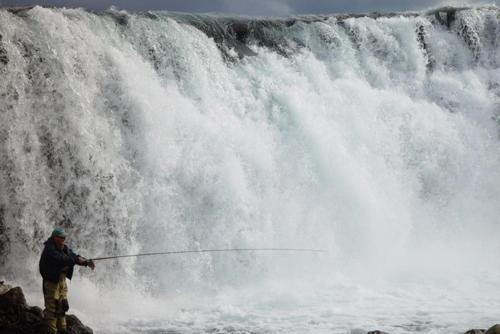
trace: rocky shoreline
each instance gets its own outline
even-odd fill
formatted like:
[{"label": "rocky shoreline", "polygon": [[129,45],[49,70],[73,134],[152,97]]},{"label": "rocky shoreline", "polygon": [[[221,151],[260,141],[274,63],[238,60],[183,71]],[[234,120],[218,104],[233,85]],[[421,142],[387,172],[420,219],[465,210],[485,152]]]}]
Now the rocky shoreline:
[{"label": "rocky shoreline", "polygon": [[[36,306],[28,306],[23,292],[20,287],[13,287],[0,281],[0,334],[38,334],[43,333],[44,328],[43,319],[43,313],[41,308]],[[93,330],[83,324],[76,316],[68,314],[66,317],[68,329],[68,334],[93,334]],[[500,334],[500,324],[496,324],[488,329],[470,329],[463,334]],[[365,334],[390,334],[382,331],[377,330],[368,332]]]},{"label": "rocky shoreline", "polygon": [[[500,324],[496,324],[488,329],[471,329],[463,333],[466,334],[500,334]],[[375,330],[376,331],[371,331],[366,334],[389,334],[389,333],[381,331]]]},{"label": "rocky shoreline", "polygon": [[[43,313],[41,308],[36,306],[29,306],[26,301],[23,291],[20,287],[13,287],[0,281],[0,334],[39,334],[44,333]],[[93,330],[85,325],[74,315],[68,314],[66,317],[68,334],[93,334]]]}]

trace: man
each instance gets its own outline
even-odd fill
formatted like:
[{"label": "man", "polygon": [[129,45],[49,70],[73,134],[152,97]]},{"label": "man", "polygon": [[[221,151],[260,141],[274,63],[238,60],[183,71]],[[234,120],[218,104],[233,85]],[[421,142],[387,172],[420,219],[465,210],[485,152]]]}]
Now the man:
[{"label": "man", "polygon": [[42,253],[39,264],[40,273],[43,279],[43,288],[45,307],[44,312],[44,316],[49,334],[67,333],[65,314],[69,308],[67,297],[67,291],[66,278],[71,279],[73,274],[73,269],[74,265],[87,266],[94,270],[95,266],[93,262],[82,257],[74,253],[65,243],[66,234],[64,230],[60,228],[53,229],[51,237],[44,243],[45,246]]}]

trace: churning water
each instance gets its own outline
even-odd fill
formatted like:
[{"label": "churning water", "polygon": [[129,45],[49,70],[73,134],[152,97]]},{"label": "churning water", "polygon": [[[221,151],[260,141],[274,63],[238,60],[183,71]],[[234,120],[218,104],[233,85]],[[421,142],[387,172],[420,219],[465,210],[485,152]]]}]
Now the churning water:
[{"label": "churning water", "polygon": [[499,133],[500,101],[500,11],[495,7],[432,13],[363,17],[329,16],[259,19],[154,12],[133,14],[111,10],[104,13],[36,7],[28,10],[0,9],[0,275],[28,288],[32,303],[42,305],[37,263],[42,244],[60,219],[70,234],[69,245],[88,257],[172,250],[243,247],[313,247],[327,250],[326,254],[241,253],[187,255],[98,262],[96,271],[78,270],[70,286],[71,311],[100,333],[361,333],[378,328],[393,333],[458,333],[473,327],[487,327],[500,318],[500,156]]}]

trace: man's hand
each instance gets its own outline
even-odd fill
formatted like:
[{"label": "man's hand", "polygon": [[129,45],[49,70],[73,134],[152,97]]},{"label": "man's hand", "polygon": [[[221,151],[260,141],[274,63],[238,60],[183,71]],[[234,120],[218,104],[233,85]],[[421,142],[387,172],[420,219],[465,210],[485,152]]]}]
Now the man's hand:
[{"label": "man's hand", "polygon": [[86,260],[86,266],[90,267],[93,271],[95,269],[95,265],[93,261],[91,260]]},{"label": "man's hand", "polygon": [[79,256],[78,259],[79,262],[77,263],[80,265],[89,267],[93,270],[95,269],[95,265],[93,261],[91,260],[87,260],[86,258]]}]

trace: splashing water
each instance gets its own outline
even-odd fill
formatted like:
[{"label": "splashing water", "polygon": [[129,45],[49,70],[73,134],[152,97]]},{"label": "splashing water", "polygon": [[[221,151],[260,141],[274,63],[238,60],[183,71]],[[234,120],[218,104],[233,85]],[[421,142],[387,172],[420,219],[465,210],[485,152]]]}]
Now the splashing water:
[{"label": "splashing water", "polygon": [[394,333],[450,333],[493,324],[500,313],[500,271],[498,265],[500,222],[500,152],[499,139],[500,93],[499,10],[494,7],[375,17],[324,16],[281,19],[238,18],[153,12],[132,14],[116,11],[93,13],[78,9],[51,9],[37,7],[21,10],[0,9],[0,274],[27,287],[34,302],[41,304],[37,263],[42,245],[56,222],[64,218],[70,245],[85,256],[100,256],[203,248],[310,247],[326,249],[327,255],[295,254],[209,254],[131,259],[100,263],[95,273],[80,269],[70,287],[72,310],[100,333],[208,332],[213,333],[358,333],[377,328]]}]

